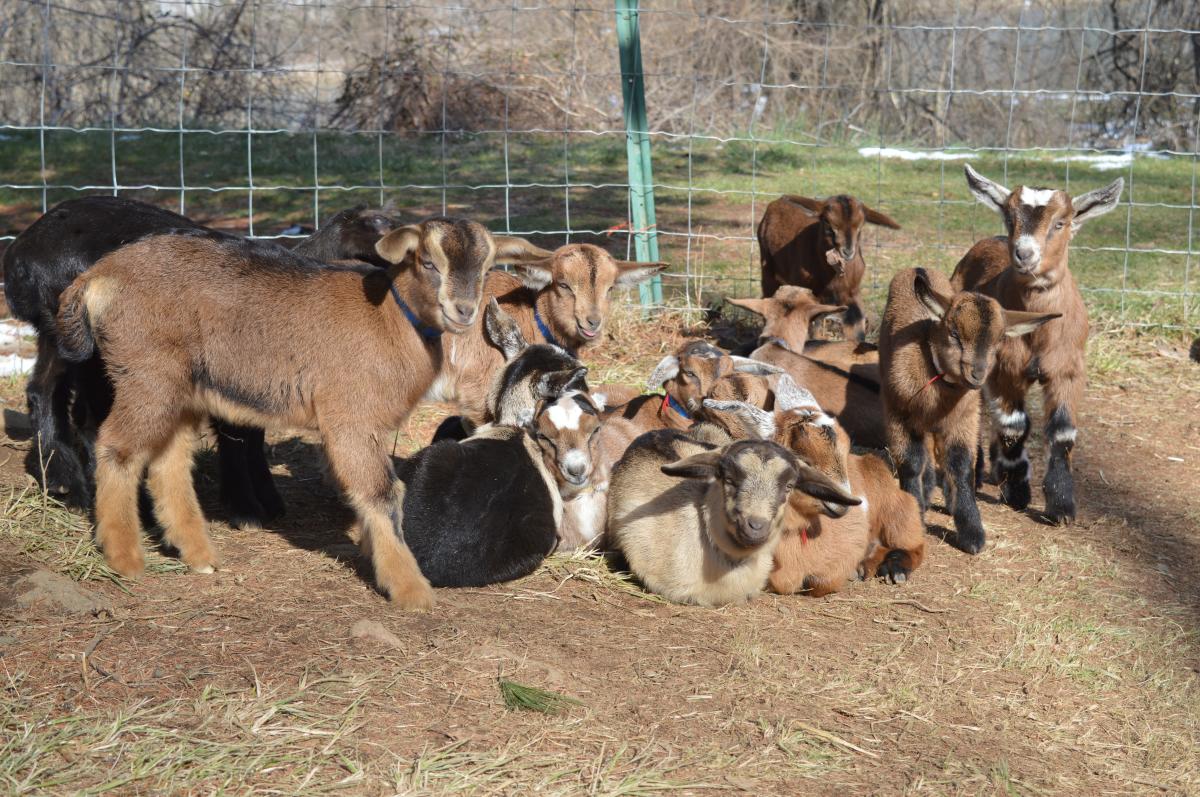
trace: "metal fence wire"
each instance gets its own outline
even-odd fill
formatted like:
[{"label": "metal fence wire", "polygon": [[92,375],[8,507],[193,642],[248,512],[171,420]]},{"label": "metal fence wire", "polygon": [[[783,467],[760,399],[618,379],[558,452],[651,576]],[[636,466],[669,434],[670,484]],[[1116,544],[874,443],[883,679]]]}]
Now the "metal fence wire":
[{"label": "metal fence wire", "polygon": [[0,246],[57,201],[87,193],[116,193],[162,204],[211,224],[262,237],[288,236],[351,203],[391,204],[402,218],[457,212],[547,244],[591,240],[633,254],[632,235],[651,234],[671,267],[661,292],[664,305],[695,310],[722,294],[756,294],[758,258],[754,229],[765,205],[781,193],[852,193],[901,221],[903,231],[868,231],[868,267],[876,297],[892,271],[912,264],[949,268],[975,239],[1002,232],[998,218],[970,198],[960,171],[963,161],[1002,181],[1086,191],[1122,175],[1127,183],[1119,210],[1085,228],[1075,242],[1072,265],[1095,310],[1126,325],[1193,326],[1197,307],[1192,281],[1200,100],[1200,5],[1190,0],[1037,0],[787,1],[675,0],[615,3],[637,10],[657,210],[655,229],[639,231],[631,216],[616,8],[607,2],[465,0],[456,4],[298,0],[0,0]]}]

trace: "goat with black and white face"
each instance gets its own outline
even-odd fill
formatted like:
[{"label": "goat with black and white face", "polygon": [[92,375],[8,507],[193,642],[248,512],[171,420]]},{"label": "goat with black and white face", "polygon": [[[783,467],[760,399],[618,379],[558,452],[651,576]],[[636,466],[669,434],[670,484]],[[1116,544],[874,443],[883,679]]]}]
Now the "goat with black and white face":
[{"label": "goat with black and white face", "polygon": [[858,499],[777,444],[760,440],[735,442],[721,448],[703,443],[675,430],[658,430],[638,437],[614,470],[610,487],[608,528],[609,542],[625,556],[631,570],[648,589],[675,602],[717,606],[746,601],[760,592],[766,583],[783,527],[789,496],[796,491],[839,506],[858,504]]},{"label": "goat with black and white face", "polygon": [[992,420],[991,462],[993,479],[1000,483],[1002,501],[1021,510],[1031,501],[1029,460],[1025,448],[1031,425],[1025,406],[1026,394],[1035,382],[1041,384],[1044,398],[1045,436],[1050,455],[1043,483],[1046,513],[1054,522],[1071,523],[1076,515],[1071,459],[1077,435],[1078,408],[1086,383],[1085,355],[1088,330],[1087,310],[1068,263],[1070,241],[1084,223],[1114,209],[1124,186],[1120,177],[1107,186],[1073,197],[1061,190],[1020,186],[1010,190],[965,166],[968,187],[979,201],[997,211],[1004,220],[1007,235],[978,241],[957,265],[952,278],[956,289],[975,290],[995,298],[1005,309],[1059,314],[1060,318],[1025,337],[1008,339],[1001,347],[985,393]]}]

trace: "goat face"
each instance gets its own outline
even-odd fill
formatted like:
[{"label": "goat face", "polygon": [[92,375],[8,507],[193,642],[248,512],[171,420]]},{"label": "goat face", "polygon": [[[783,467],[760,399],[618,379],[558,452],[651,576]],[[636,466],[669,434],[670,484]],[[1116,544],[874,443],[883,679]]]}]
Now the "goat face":
[{"label": "goat face", "polygon": [[547,305],[547,322],[562,342],[574,349],[593,344],[599,340],[602,327],[610,312],[611,293],[615,287],[628,287],[638,284],[666,268],[666,263],[642,263],[616,260],[602,248],[589,244],[572,244],[561,247],[544,261],[518,263],[515,268],[523,283],[534,290],[545,291],[550,299]]},{"label": "goat face", "polygon": [[1123,179],[1119,178],[1106,187],[1072,198],[1063,190],[1017,186],[1013,191],[983,176],[967,165],[965,169],[969,188],[978,201],[1000,212],[1006,226],[1011,269],[1024,279],[1055,282],[1055,271],[1064,263],[1070,240],[1083,222],[1104,214],[1115,207],[1123,188]]},{"label": "goat face", "polygon": [[459,218],[437,217],[392,231],[377,242],[376,251],[384,260],[411,273],[410,304],[423,322],[433,328],[454,333],[463,333],[475,323],[482,297],[485,273],[497,262],[516,262],[547,257],[551,254],[522,239],[506,236],[494,236],[479,223]]},{"label": "goat face", "polygon": [[[847,494],[851,493],[848,464],[850,453],[850,439],[831,416],[817,409],[803,408],[777,413],[775,441],[783,445],[842,489]],[[797,491],[789,500],[792,507],[802,517],[812,517],[820,513],[833,518],[843,517],[847,510],[846,505],[832,501],[819,499]]]},{"label": "goat face", "polygon": [[848,307],[823,304],[818,301],[810,289],[798,286],[785,285],[780,287],[771,298],[753,299],[726,299],[729,303],[759,315],[765,320],[757,342],[758,347],[774,341],[794,352],[801,353],[809,337],[810,328],[813,322],[825,315],[845,312]]},{"label": "goat face", "polygon": [[1061,313],[1043,314],[1004,310],[996,300],[978,293],[963,291],[951,296],[939,293],[931,287],[924,269],[917,269],[914,285],[915,294],[934,323],[928,340],[934,369],[947,383],[972,390],[982,386],[994,363],[997,351],[1004,338],[1027,334],[1048,321],[1060,317]]},{"label": "goat face", "polygon": [[335,222],[341,221],[341,250],[344,256],[368,261],[377,256],[376,245],[379,240],[399,226],[393,219],[381,211],[363,206],[359,206],[338,214],[335,218]]},{"label": "goat face", "polygon": [[745,373],[761,376],[766,376],[779,373],[781,369],[776,366],[742,357],[730,356],[723,350],[705,341],[695,340],[684,344],[676,354],[666,356],[657,365],[648,382],[648,387],[655,391],[661,386],[665,392],[685,407],[689,413],[697,412],[718,381],[735,373]]},{"label": "goat face", "polygon": [[587,486],[591,480],[596,450],[596,433],[600,427],[599,409],[586,392],[571,391],[554,400],[542,402],[531,425],[531,432],[537,442],[547,469],[554,475],[563,499],[571,499]]},{"label": "goat face", "polygon": [[827,262],[839,276],[843,274],[845,263],[854,259],[859,253],[859,239],[864,222],[899,229],[900,225],[888,216],[867,206],[855,197],[848,195],[837,195],[821,200],[789,194],[788,199],[818,215],[820,224],[821,243],[829,254]]}]

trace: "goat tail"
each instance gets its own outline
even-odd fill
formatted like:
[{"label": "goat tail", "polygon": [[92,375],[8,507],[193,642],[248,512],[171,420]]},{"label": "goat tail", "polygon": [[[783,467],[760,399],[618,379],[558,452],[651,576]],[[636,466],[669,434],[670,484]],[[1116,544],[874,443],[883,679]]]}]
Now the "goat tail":
[{"label": "goat tail", "polygon": [[85,275],[78,278],[63,292],[57,317],[58,347],[62,357],[71,362],[83,362],[92,357],[96,349],[96,345],[88,303],[89,278]]}]

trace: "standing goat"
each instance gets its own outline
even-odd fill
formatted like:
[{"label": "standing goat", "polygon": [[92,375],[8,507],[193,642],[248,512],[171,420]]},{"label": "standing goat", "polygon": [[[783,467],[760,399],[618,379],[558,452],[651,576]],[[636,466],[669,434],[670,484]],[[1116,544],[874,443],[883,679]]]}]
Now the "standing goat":
[{"label": "standing goat", "polygon": [[[515,265],[516,273],[493,272],[487,276],[484,296],[496,298],[502,310],[514,319],[526,340],[557,345],[572,353],[598,343],[610,310],[611,294],[614,288],[634,286],[667,268],[665,263],[640,263],[615,260],[606,250],[590,244],[569,244],[537,260],[529,259]],[[428,395],[431,400],[457,402],[469,425],[487,421],[486,400],[493,374],[505,362],[496,342],[489,339],[483,324],[477,324],[466,334],[446,343],[442,372]]]},{"label": "standing goat", "polygon": [[1002,345],[984,394],[994,423],[990,450],[993,478],[1000,483],[1002,501],[1020,510],[1030,503],[1030,465],[1025,447],[1031,424],[1025,408],[1026,394],[1035,381],[1043,386],[1045,437],[1050,453],[1043,483],[1046,515],[1056,523],[1072,523],[1076,514],[1071,458],[1077,434],[1076,421],[1086,381],[1085,351],[1088,332],[1087,309],[1068,265],[1069,243],[1082,224],[1115,208],[1124,184],[1120,177],[1105,187],[1072,198],[1065,191],[1021,186],[1011,190],[977,173],[969,165],[964,168],[970,190],[979,201],[1001,213],[1008,235],[978,241],[957,265],[952,278],[957,289],[978,291],[995,298],[1005,309],[1056,313],[1062,317],[1026,338],[1009,339]]},{"label": "standing goat", "polygon": [[945,274],[920,268],[899,272],[891,282],[880,335],[880,365],[883,382],[883,402],[889,451],[897,466],[901,487],[915,497],[924,512],[934,485],[934,470],[927,457],[930,437],[943,470],[943,490],[947,509],[954,517],[957,548],[976,554],[984,548],[985,534],[976,504],[974,467],[979,425],[978,391],[987,379],[1003,341],[1031,332],[1060,315],[1004,310],[996,300],[975,292],[954,292]]},{"label": "standing goat", "polygon": [[144,569],[137,499],[140,476],[148,466],[148,486],[167,540],[194,571],[211,572],[217,563],[189,475],[197,430],[206,413],[260,427],[303,427],[319,431],[332,471],[358,515],[363,551],[371,557],[378,585],[392,600],[407,608],[429,608],[433,595],[404,542],[399,524],[403,508],[386,442],[433,382],[441,363],[442,332],[462,332],[476,322],[485,274],[495,261],[538,255],[540,251],[522,239],[493,236],[479,224],[462,219],[436,218],[393,231],[376,244],[390,268],[316,268],[300,256],[209,233],[152,236],[104,257],[64,292],[57,326],[64,355],[77,362],[91,356],[98,342],[113,380],[114,402],[97,438],[97,539],[111,567],[124,576],[135,576]]},{"label": "standing goat", "polygon": [[[38,329],[38,355],[25,392],[36,439],[32,454],[40,460],[31,469],[40,476],[44,466],[47,491],[62,495],[71,505],[86,506],[90,503],[89,472],[76,449],[76,432],[82,432],[84,447],[90,446],[95,428],[106,418],[112,398],[112,389],[98,355],[78,364],[67,361],[58,353],[55,325],[60,295],[75,279],[105,255],[126,244],[157,233],[207,229],[181,215],[143,202],[112,196],[95,196],[66,200],[53,207],[20,234],[4,253],[5,282],[14,313]],[[214,421],[221,474],[221,496],[232,526],[259,525],[283,512],[283,503],[275,489],[263,451],[263,430]],[[316,260],[356,259],[385,265],[375,251],[375,243],[395,226],[386,214],[360,206],[336,213],[315,233],[297,244],[293,251]],[[256,246],[274,250],[272,242],[256,242]]]},{"label": "standing goat", "polygon": [[817,511],[844,512],[844,506],[859,503],[837,485],[775,443],[759,440],[739,441],[718,449],[670,429],[644,434],[634,442],[614,470],[610,489],[608,531],[611,544],[624,555],[633,573],[650,590],[674,602],[718,606],[746,601],[761,591],[768,578],[790,496],[797,493]]},{"label": "standing goat", "polygon": [[781,285],[799,285],[808,288],[823,301],[847,306],[842,325],[847,339],[866,339],[866,321],[861,302],[860,288],[865,269],[860,243],[860,233],[865,222],[900,230],[900,225],[888,216],[866,206],[857,198],[847,195],[838,195],[822,200],[796,195],[786,195],[768,204],[757,230],[761,261],[762,297],[770,299]]}]

